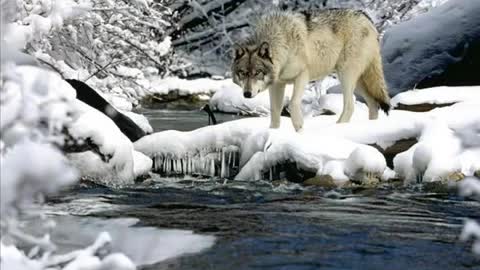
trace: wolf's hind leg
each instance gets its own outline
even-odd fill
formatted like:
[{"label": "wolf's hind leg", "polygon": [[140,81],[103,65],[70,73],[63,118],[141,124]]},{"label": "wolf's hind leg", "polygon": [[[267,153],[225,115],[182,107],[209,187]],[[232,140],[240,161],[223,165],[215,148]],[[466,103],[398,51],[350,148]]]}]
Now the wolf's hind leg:
[{"label": "wolf's hind leg", "polygon": [[303,121],[303,116],[301,106],[302,99],[305,88],[308,82],[309,77],[307,72],[303,72],[296,77],[294,84],[294,89],[292,97],[290,103],[290,111],[292,123],[296,131],[300,131],[303,127],[304,122]]},{"label": "wolf's hind leg", "polygon": [[280,118],[283,107],[283,103],[285,88],[285,84],[281,83],[278,83],[273,85],[273,86],[269,88],[270,105],[271,115],[271,119],[270,128],[279,128],[280,124]]},{"label": "wolf's hind leg", "polygon": [[369,119],[372,120],[378,119],[378,115],[379,105],[377,101],[367,92],[365,83],[362,78],[358,80],[357,86],[357,90],[359,94],[363,97],[367,104],[369,111]]},{"label": "wolf's hind leg", "polygon": [[345,123],[349,122],[353,114],[354,108],[354,91],[358,81],[360,74],[354,69],[350,69],[343,72],[339,72],[339,76],[342,87],[343,95],[343,110],[337,123]]}]

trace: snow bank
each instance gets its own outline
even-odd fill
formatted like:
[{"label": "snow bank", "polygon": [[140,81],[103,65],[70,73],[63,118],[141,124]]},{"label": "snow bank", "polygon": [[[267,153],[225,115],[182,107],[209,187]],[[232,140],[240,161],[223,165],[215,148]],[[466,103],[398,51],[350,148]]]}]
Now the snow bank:
[{"label": "snow bank", "polygon": [[192,80],[181,79],[176,77],[168,77],[163,79],[158,77],[150,79],[150,84],[148,88],[150,94],[166,95],[173,91],[178,92],[179,96],[194,95],[206,95],[211,96],[220,89],[224,87],[233,85],[233,82],[229,79],[216,80],[207,78],[203,78]]},{"label": "snow bank", "polygon": [[[269,117],[243,119],[203,128],[189,132],[169,131],[152,134],[141,139],[134,144],[135,149],[154,159],[154,167],[162,173],[189,174],[202,174],[219,176],[229,167],[240,166],[236,179],[260,179],[276,165],[293,161],[299,169],[338,177],[354,179],[361,172],[367,172],[380,178],[393,177],[393,173],[386,170],[385,159],[376,149],[366,145],[375,145],[385,149],[402,139],[419,139],[417,146],[397,157],[396,173],[407,178],[415,177],[418,171],[423,172],[422,176],[433,182],[439,176],[458,168],[467,175],[471,175],[473,170],[477,168],[476,159],[470,159],[477,154],[476,148],[465,147],[463,140],[458,138],[459,134],[480,124],[480,116],[477,112],[480,98],[423,113],[417,113],[405,111],[392,111],[388,117],[383,114],[378,120],[370,121],[366,110],[355,110],[354,120],[347,124],[336,124],[337,116],[322,115],[305,119],[304,131],[300,134],[294,132],[289,118],[282,118],[281,127],[277,130],[268,130]],[[225,149],[233,149],[239,156],[239,160],[229,164],[231,152]],[[459,159],[458,163],[447,161],[452,158]],[[416,98],[423,101],[423,94]],[[447,143],[448,147],[438,147]],[[410,94],[415,95],[416,91]]]},{"label": "snow bank", "polygon": [[406,105],[427,104],[450,104],[465,101],[480,100],[480,86],[472,86],[470,87],[437,87],[425,89],[418,89],[401,93],[397,95],[391,99],[391,104],[394,108],[400,104]]},{"label": "snow bank", "polygon": [[[237,85],[231,82],[220,89],[213,95],[209,102],[210,107],[214,110],[221,112],[258,116],[265,116],[270,114],[270,103],[268,91],[263,91],[253,98],[244,98],[242,89]],[[330,76],[322,80],[308,85],[302,99],[302,110],[305,116],[317,115],[324,113],[334,112],[338,114],[341,113],[343,101],[341,96],[333,95],[325,95],[330,88],[339,84],[338,80]],[[288,109],[288,105],[290,101],[293,91],[293,85],[290,84],[286,86],[283,106]]]},{"label": "snow bank", "polygon": [[248,99],[244,98],[243,94],[243,90],[238,86],[233,83],[229,85],[222,88],[213,95],[209,102],[210,107],[215,111],[230,113],[249,115],[265,116],[270,114],[270,107],[269,96],[268,91],[261,92],[253,98]]},{"label": "snow bank", "polygon": [[[62,144],[64,137],[64,128],[72,123],[74,114],[78,113],[75,101],[75,93],[71,87],[56,74],[34,67],[18,67],[13,64],[6,64],[2,62],[1,87],[2,102],[0,122],[1,137],[0,166],[0,182],[1,198],[0,202],[2,231],[0,242],[0,269],[33,270],[38,269],[93,270],[108,269],[131,270],[136,268],[125,255],[110,252],[104,249],[111,240],[108,234],[102,233],[90,247],[74,251],[68,254],[56,255],[56,246],[51,240],[48,233],[42,232],[43,238],[25,233],[18,219],[20,212],[26,208],[26,204],[41,203],[45,196],[53,194],[79,180],[76,170],[72,168],[62,152],[58,149]],[[54,227],[40,212],[30,213],[41,230]],[[28,256],[15,245],[30,249]],[[103,256],[99,256],[101,248]]]},{"label": "snow bank", "polygon": [[[102,113],[75,99],[75,90],[57,74],[32,66],[11,66],[5,76],[9,77],[2,90],[2,96],[9,100],[0,107],[0,126],[2,130],[2,141],[6,146],[15,144],[25,137],[37,137],[39,131],[58,145],[62,145],[64,141],[63,134],[63,127],[67,127],[68,132],[73,138],[82,141],[90,139],[98,149],[99,155],[90,151],[83,153],[69,155],[71,161],[80,172],[81,176],[95,176],[95,178],[118,184],[125,183],[132,183],[137,176],[134,172],[133,146],[129,139],[124,135],[112,121]],[[37,125],[41,121],[45,121],[47,118],[48,122],[43,125]],[[21,91],[21,89],[33,89],[30,91]],[[144,122],[144,128],[149,129]]]},{"label": "snow bank", "polygon": [[[437,118],[430,121],[423,128],[422,134],[417,143],[407,151],[396,156],[394,160],[394,166],[397,174],[409,182],[415,181],[420,182],[424,181],[427,182],[444,180],[448,180],[452,173],[457,172],[461,172],[466,175],[472,175],[480,166],[480,148],[474,147],[463,147],[461,138],[443,121]],[[476,123],[472,123],[473,126],[480,124],[480,120]],[[471,128],[472,126],[466,127]]]},{"label": "snow bank", "polygon": [[[184,255],[188,255],[204,251],[214,245],[216,237],[208,235],[200,235],[188,230],[167,229],[145,226],[141,224],[140,220],[133,218],[114,218],[106,219],[87,217],[83,216],[79,217],[64,215],[59,215],[51,218],[57,225],[58,229],[52,232],[51,237],[54,241],[58,239],[62,241],[64,250],[68,251],[73,246],[87,246],[95,241],[97,232],[108,231],[111,238],[110,245],[110,249],[116,252],[120,252],[130,258],[137,265],[147,266]],[[33,221],[25,224],[28,230],[35,230],[36,223]],[[105,268],[105,270],[115,270],[118,268]],[[70,233],[75,230],[75,234]]]}]

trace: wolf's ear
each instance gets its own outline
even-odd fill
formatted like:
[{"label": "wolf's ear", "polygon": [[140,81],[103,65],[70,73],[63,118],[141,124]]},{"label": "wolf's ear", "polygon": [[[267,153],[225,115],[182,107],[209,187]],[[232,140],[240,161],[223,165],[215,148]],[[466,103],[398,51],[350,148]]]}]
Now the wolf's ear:
[{"label": "wolf's ear", "polygon": [[263,42],[260,46],[258,50],[258,55],[262,58],[267,59],[271,61],[271,53],[270,46],[267,42]]},{"label": "wolf's ear", "polygon": [[245,49],[237,45],[235,47],[234,45],[233,52],[233,57],[234,61],[235,61],[241,58],[245,53]]}]

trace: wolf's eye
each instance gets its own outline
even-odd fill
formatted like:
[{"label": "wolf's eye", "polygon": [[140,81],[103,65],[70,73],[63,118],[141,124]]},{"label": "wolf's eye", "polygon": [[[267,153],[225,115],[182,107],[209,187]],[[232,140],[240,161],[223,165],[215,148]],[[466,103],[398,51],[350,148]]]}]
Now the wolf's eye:
[{"label": "wolf's eye", "polygon": [[246,72],[245,72],[241,70],[238,71],[238,76],[241,77],[245,77],[246,76]]},{"label": "wolf's eye", "polygon": [[263,76],[264,74],[265,73],[261,70],[257,70],[259,71],[256,71],[254,75],[257,76]]}]

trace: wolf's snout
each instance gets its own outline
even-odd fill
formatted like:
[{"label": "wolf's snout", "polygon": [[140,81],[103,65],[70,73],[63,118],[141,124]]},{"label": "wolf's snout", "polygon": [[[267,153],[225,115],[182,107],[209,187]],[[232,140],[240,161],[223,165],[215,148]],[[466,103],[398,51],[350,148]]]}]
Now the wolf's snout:
[{"label": "wolf's snout", "polygon": [[252,93],[250,92],[244,92],[244,97],[247,98],[251,98],[252,97]]}]

